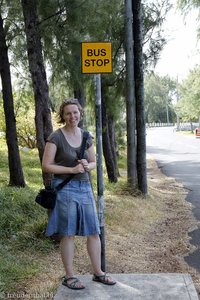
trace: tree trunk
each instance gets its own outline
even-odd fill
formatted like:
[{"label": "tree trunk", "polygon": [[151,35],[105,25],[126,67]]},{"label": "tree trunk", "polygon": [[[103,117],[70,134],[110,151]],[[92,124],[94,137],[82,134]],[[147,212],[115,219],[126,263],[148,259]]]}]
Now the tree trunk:
[{"label": "tree trunk", "polygon": [[[82,85],[83,86],[74,88],[74,97],[79,100],[79,102],[83,109],[84,109],[85,105],[85,95],[83,82],[82,81]],[[82,119],[79,124],[79,127],[82,128],[83,128],[83,125],[84,123]]]},{"label": "tree trunk", "polygon": [[[112,132],[109,132],[109,124],[107,112],[106,107],[106,90],[105,81],[102,80],[102,135],[103,147],[103,151],[107,172],[108,178],[110,182],[117,182],[117,173],[116,158],[116,154],[114,155],[113,149],[115,149],[115,146],[111,144],[114,140],[113,135],[111,139],[110,137],[110,133],[112,136]],[[110,127],[112,127],[111,125],[110,123]]]},{"label": "tree trunk", "polygon": [[[48,87],[44,65],[42,53],[42,48],[41,39],[38,26],[37,8],[36,5],[37,1],[33,0],[21,0],[22,5],[25,24],[25,29],[27,42],[27,46],[29,65],[29,69],[31,74],[34,93],[35,103],[35,118],[36,132],[37,146],[39,153],[40,163],[42,160],[43,154],[46,140],[52,131],[53,130],[52,125],[51,115],[49,94]],[[49,181],[49,175],[43,174],[45,185],[48,185]]]},{"label": "tree trunk", "polygon": [[10,177],[9,184],[13,186],[24,187],[25,183],[23,174],[19,152],[17,136],[15,115],[14,113],[14,109],[11,80],[10,67],[8,56],[8,49],[6,43],[5,35],[2,17],[0,13],[0,72],[2,84],[3,103],[4,107],[6,127],[6,139],[8,150],[8,158]]},{"label": "tree trunk", "polygon": [[146,159],[146,138],[145,119],[144,96],[144,89],[143,68],[143,64],[142,41],[142,7],[141,0],[133,0],[133,15],[134,49],[134,64],[135,86],[136,108],[136,117],[137,139],[137,167],[138,187],[141,192],[145,194],[147,193],[147,182]]},{"label": "tree trunk", "polygon": [[113,157],[114,167],[115,165],[115,171],[118,178],[120,176],[118,167],[117,158],[117,148],[115,134],[115,128],[113,118],[108,112],[108,127],[109,137],[111,148],[112,153]]},{"label": "tree trunk", "polygon": [[133,41],[132,18],[132,5],[131,0],[125,0],[125,39],[126,61],[126,103],[127,125],[127,170],[128,182],[134,189],[137,185],[136,157],[136,140],[135,135],[136,129],[135,120],[136,116],[135,109],[135,94],[134,71],[133,47]]}]

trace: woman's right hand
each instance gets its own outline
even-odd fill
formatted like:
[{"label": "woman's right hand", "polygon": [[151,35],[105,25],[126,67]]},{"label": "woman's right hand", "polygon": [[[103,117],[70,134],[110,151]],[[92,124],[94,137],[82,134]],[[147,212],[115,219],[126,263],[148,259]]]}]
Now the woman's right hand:
[{"label": "woman's right hand", "polygon": [[73,169],[73,173],[75,174],[80,173],[84,173],[85,171],[83,165],[80,163],[76,165]]}]

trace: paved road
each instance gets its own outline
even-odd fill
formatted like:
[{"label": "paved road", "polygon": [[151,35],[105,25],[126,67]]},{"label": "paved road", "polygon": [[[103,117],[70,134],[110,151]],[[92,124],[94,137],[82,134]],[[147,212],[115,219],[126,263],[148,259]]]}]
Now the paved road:
[{"label": "paved road", "polygon": [[[164,174],[173,177],[178,181],[182,183],[188,191],[187,200],[193,204],[193,215],[200,221],[200,138],[195,138],[195,136],[189,135],[185,135],[175,132],[172,127],[165,127],[163,128],[151,128],[147,129],[147,152],[153,156],[162,170]],[[197,250],[185,258],[186,261],[200,272],[200,227],[188,235],[192,236],[191,243],[198,246]]]}]

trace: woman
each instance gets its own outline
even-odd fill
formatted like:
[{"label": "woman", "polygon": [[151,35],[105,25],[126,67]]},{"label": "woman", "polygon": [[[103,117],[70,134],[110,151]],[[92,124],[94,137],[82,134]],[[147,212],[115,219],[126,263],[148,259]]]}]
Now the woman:
[{"label": "woman", "polygon": [[74,235],[87,236],[87,250],[90,258],[94,274],[92,280],[110,285],[117,283],[108,276],[101,270],[100,253],[101,252],[99,234],[100,233],[94,197],[92,191],[88,173],[96,167],[94,147],[91,136],[87,141],[86,148],[83,159],[79,160],[78,157],[82,140],[83,131],[78,126],[83,114],[82,108],[77,99],[66,99],[62,104],[58,113],[59,123],[64,124],[64,127],[58,129],[50,135],[46,144],[42,164],[42,170],[47,173],[54,173],[54,178],[52,182],[52,186],[56,186],[71,174],[74,174],[73,179],[60,190],[57,195],[56,205],[49,218],[46,233],[47,236],[58,234],[61,238],[60,244],[62,261],[65,269],[66,274],[61,283],[71,289],[82,289],[86,287],[80,280],[74,276],[73,266],[74,250]]}]

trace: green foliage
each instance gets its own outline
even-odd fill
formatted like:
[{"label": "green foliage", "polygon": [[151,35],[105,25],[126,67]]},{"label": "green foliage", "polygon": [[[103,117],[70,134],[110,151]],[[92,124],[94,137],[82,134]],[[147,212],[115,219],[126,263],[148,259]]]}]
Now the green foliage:
[{"label": "green foliage", "polygon": [[145,81],[145,106],[146,120],[148,123],[155,122],[160,122],[167,123],[169,118],[169,122],[174,122],[175,118],[175,114],[174,109],[172,103],[174,95],[175,97],[176,87],[176,82],[168,77],[169,76],[162,77],[156,74],[151,74],[146,76]]},{"label": "green foliage", "polygon": [[188,77],[184,80],[180,86],[179,96],[179,100],[176,106],[176,110],[178,115],[182,118],[183,121],[197,121],[200,115],[200,66],[197,66],[197,67],[190,71]]},{"label": "green foliage", "polygon": [[[197,13],[198,11],[199,12],[200,4],[200,0],[178,0],[178,4],[177,2],[178,8],[184,13],[182,14],[186,15],[192,11],[190,10],[197,9]],[[198,23],[197,22],[198,26],[197,31],[198,35],[198,39],[200,39],[200,14],[198,13],[198,15],[197,19]]]},{"label": "green foliage", "polygon": [[0,281],[1,283],[0,288],[0,292],[9,292],[15,291],[15,286],[14,282],[19,282],[24,280],[30,278],[39,272],[40,268],[38,262],[32,258],[26,253],[18,251],[17,253],[17,257],[16,258],[16,253],[13,252],[10,245],[7,244],[7,245],[0,243],[0,258],[1,262],[0,267]]},{"label": "green foliage", "polygon": [[[100,41],[104,40],[112,42],[113,54],[113,73],[105,76],[109,86],[109,90],[106,104],[108,109],[112,114],[114,121],[117,121],[116,130],[117,139],[121,140],[119,127],[121,122],[124,129],[124,122],[125,104],[123,100],[125,97],[125,72],[124,49],[124,1],[120,0],[100,1],[89,0],[80,2],[79,0],[49,0],[47,6],[44,0],[37,1],[38,7],[39,24],[42,39],[44,56],[48,69],[49,87],[52,110],[56,111],[61,101],[68,96],[72,96],[75,90],[80,90],[83,86],[83,80],[85,90],[86,104],[94,107],[94,86],[90,76],[81,74],[81,48],[80,43],[83,41]],[[26,86],[30,84],[30,79],[27,75],[28,71],[25,47],[25,37],[21,5],[19,1],[5,1],[3,7],[7,37],[10,51],[12,70],[17,78],[18,87],[17,96],[20,95],[20,104],[16,110],[18,134],[20,144],[31,148],[35,146],[35,137],[32,107],[27,109],[26,106],[31,98],[26,91]],[[156,61],[158,55],[165,44],[165,40],[162,36],[162,24],[165,18],[166,13],[170,7],[168,0],[160,1],[148,1],[143,4],[143,28],[145,60],[145,64],[150,64]],[[92,89],[87,89],[88,82],[91,83]],[[28,117],[23,121],[28,111]],[[88,100],[92,98],[92,102]],[[33,99],[29,103],[33,103]]]},{"label": "green foliage", "polygon": [[[46,210],[41,208],[35,203],[34,199],[37,192],[42,186],[41,168],[36,150],[31,150],[28,152],[21,152],[21,156],[24,174],[26,179],[26,188],[21,188],[9,187],[7,150],[5,140],[0,137],[0,154],[1,158],[0,163],[0,230],[1,234],[0,241],[0,256],[1,260],[0,269],[2,288],[5,291],[10,291],[14,289],[16,284],[25,278],[28,278],[36,274],[42,266],[37,263],[37,256],[45,255],[54,248],[54,245],[44,237],[47,220],[47,214]],[[12,282],[12,286],[10,286],[10,282]]]},{"label": "green foliage", "polygon": [[[17,188],[8,186],[9,179],[8,172],[8,168],[7,147],[4,139],[0,137],[0,154],[1,158],[0,163],[0,230],[1,234],[0,241],[0,257],[1,261],[0,268],[1,280],[2,286],[0,291],[16,291],[16,287],[20,282],[38,274],[42,269],[42,265],[41,256],[43,256],[44,264],[49,252],[56,248],[54,243],[44,237],[44,234],[47,222],[47,214],[46,210],[37,205],[34,200],[36,194],[42,186],[42,177],[40,164],[36,148],[26,152],[22,151],[20,152],[26,184],[26,188]],[[110,184],[107,178],[105,169],[104,167],[105,190],[115,191],[116,185]],[[93,172],[92,177],[94,193],[96,193],[96,172]],[[120,167],[124,168],[126,164],[123,151],[120,160]],[[9,285],[12,281],[12,286]],[[121,185],[119,185],[119,190]]]},{"label": "green foliage", "polygon": [[117,150],[117,154],[118,156],[121,155],[121,151],[123,151],[126,147],[127,142],[126,137],[126,116],[123,109],[121,112],[117,120],[115,120],[115,126],[116,138]]},{"label": "green foliage", "polygon": [[121,169],[125,170],[127,167],[127,157],[126,150],[124,150],[120,152],[120,156],[118,158],[118,167]]},{"label": "green foliage", "polygon": [[22,82],[22,87],[24,82],[29,80],[28,75],[29,73],[27,56],[26,45],[22,10],[20,1],[15,1],[5,0],[1,2],[1,11],[4,21],[4,27],[6,35],[6,39],[7,45],[9,49],[9,57],[12,75],[14,74],[16,78]]},{"label": "green foliage", "polygon": [[4,132],[5,134],[5,118],[3,106],[3,101],[0,96],[0,132]]},{"label": "green foliage", "polygon": [[36,147],[36,139],[35,124],[34,117],[35,119],[34,102],[32,92],[25,81],[25,83],[21,86],[21,88],[14,92],[15,113],[16,119],[17,130],[18,142],[20,146],[25,147],[32,149]]},{"label": "green foliage", "polygon": [[[33,96],[31,90],[28,88],[26,83],[23,84],[25,85],[21,85],[21,89],[19,89],[13,92],[14,104],[16,122],[17,130],[18,142],[19,146],[23,147],[27,147],[31,149],[35,148],[36,146],[36,137],[35,126],[34,117],[35,119],[34,103]],[[3,101],[0,97],[0,129],[4,134],[6,131],[5,118],[3,106]]]},{"label": "green foliage", "polygon": [[[114,110],[119,110],[118,100],[124,96],[125,71],[124,50],[124,1],[120,0],[102,1],[96,1],[90,0],[81,2],[77,0],[73,1],[69,0],[63,0],[61,1],[49,1],[48,6],[42,1],[38,1],[38,8],[42,38],[44,42],[44,54],[49,66],[49,70],[51,75],[49,84],[52,105],[52,109],[55,110],[62,99],[73,93],[77,89],[81,89],[84,79],[85,85],[90,81],[89,76],[81,74],[81,48],[80,43],[83,41],[111,41],[113,50],[113,73],[108,76],[104,76],[109,82],[109,95],[107,103],[108,107],[112,105],[112,113],[116,115],[116,119],[120,118],[119,113],[115,114]],[[144,28],[143,33],[144,37],[145,63],[146,65],[154,64],[165,43],[165,39],[162,36],[161,28],[167,12],[171,7],[167,0],[160,1],[162,2],[149,1],[145,3],[143,12],[144,16]],[[90,98],[94,99],[93,92],[89,91],[86,93],[87,103]]]},{"label": "green foliage", "polygon": [[191,10],[191,8],[196,7],[194,8],[199,8],[200,6],[200,0],[178,0],[178,4],[179,8],[180,8],[185,11],[187,10]]},{"label": "green foliage", "polygon": [[144,1],[143,6],[143,52],[145,69],[154,68],[159,58],[160,53],[163,49],[167,42],[162,26],[165,20],[167,14],[172,6],[168,0],[157,1],[153,0],[154,1]]},{"label": "green foliage", "polygon": [[19,145],[23,147],[27,147],[31,149],[36,148],[36,137],[35,126],[34,117],[35,113],[32,109],[28,111],[27,110],[26,114],[22,113],[22,112],[18,115],[16,119],[17,123],[17,131],[18,141]]}]

